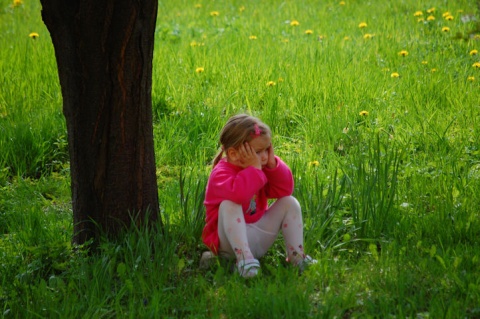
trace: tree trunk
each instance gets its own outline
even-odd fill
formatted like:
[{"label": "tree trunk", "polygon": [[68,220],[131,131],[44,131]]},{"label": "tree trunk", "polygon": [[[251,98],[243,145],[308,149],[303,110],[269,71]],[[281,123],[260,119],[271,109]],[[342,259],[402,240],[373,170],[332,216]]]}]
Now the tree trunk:
[{"label": "tree trunk", "polygon": [[151,96],[153,49],[158,0],[133,1],[129,0],[41,0],[43,19],[51,35],[56,57],[63,99],[63,111],[66,119],[69,146],[74,229],[74,242],[80,244],[92,239],[97,239],[101,231],[114,236],[122,229],[131,225],[133,215],[137,223],[143,223],[146,217],[160,223],[153,138]]}]

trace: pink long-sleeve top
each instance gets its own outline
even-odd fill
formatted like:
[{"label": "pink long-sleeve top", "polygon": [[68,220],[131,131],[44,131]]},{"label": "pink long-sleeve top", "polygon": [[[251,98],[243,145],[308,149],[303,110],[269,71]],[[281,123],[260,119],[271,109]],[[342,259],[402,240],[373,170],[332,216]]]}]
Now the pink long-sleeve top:
[{"label": "pink long-sleeve top", "polygon": [[218,224],[218,215],[219,205],[225,200],[229,200],[242,205],[244,216],[246,223],[254,223],[262,217],[268,208],[268,199],[279,198],[291,195],[294,187],[293,177],[290,169],[280,158],[276,156],[277,165],[274,169],[264,168],[261,170],[251,166],[244,169],[228,162],[223,158],[213,169],[207,184],[204,204],[206,208],[206,224],[203,230],[202,239],[206,246],[217,255],[219,247]]}]

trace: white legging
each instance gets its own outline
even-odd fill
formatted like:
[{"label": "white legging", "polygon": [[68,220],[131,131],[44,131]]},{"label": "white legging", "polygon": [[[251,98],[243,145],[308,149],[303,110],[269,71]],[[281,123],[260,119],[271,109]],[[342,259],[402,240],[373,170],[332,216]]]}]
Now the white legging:
[{"label": "white legging", "polygon": [[246,225],[241,205],[235,203],[227,200],[221,203],[219,209],[218,232],[220,240],[220,255],[229,258],[236,258],[237,260],[259,258],[263,256],[273,244],[281,228],[286,247],[288,259],[294,263],[300,259],[305,257],[303,249],[303,226],[301,209],[297,200],[292,196],[287,196],[278,199],[268,209],[262,218],[255,223]]}]

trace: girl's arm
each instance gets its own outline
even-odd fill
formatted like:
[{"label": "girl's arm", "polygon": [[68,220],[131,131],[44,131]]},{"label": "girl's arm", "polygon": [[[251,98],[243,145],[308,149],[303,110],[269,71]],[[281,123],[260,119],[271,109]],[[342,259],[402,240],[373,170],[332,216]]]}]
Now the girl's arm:
[{"label": "girl's arm", "polygon": [[277,156],[275,156],[276,162],[276,166],[273,168],[264,167],[263,171],[268,180],[268,182],[265,187],[266,194],[268,198],[278,198],[291,195],[293,192],[294,185],[293,176],[291,171],[289,167]]},{"label": "girl's arm", "polygon": [[229,200],[239,204],[250,201],[258,190],[262,188],[267,182],[267,177],[263,171],[251,166],[239,171],[227,167],[221,168],[214,172],[213,171],[208,184],[208,192],[214,197],[220,200]]}]

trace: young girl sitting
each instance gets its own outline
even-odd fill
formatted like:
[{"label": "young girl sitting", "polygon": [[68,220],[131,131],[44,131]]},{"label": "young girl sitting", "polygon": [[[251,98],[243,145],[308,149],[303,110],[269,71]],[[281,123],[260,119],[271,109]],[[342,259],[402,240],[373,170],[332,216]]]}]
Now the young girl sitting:
[{"label": "young girl sitting", "polygon": [[[292,195],[294,185],[291,170],[274,152],[271,142],[271,132],[269,127],[257,118],[242,113],[230,118],[222,130],[220,136],[221,150],[214,160],[212,171],[207,184],[204,204],[206,208],[206,223],[202,236],[203,241],[211,251],[203,254],[202,259],[212,254],[236,259],[236,269],[241,276],[247,278],[256,276],[260,267],[259,259],[272,246],[281,228],[287,251],[287,261],[303,269],[305,264],[317,262],[303,252],[303,226],[301,209],[299,203]],[[277,199],[269,208],[268,199]]]}]

